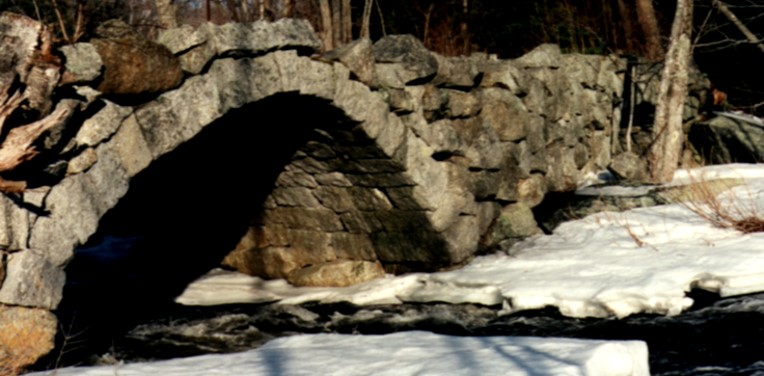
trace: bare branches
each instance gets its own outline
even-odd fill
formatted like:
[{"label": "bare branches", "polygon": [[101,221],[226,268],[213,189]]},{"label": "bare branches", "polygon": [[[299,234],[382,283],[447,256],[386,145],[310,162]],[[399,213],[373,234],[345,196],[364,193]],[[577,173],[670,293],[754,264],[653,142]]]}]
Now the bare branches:
[{"label": "bare branches", "polygon": [[727,19],[737,27],[746,38],[750,42],[757,45],[757,46],[764,54],[764,42],[761,40],[747,28],[727,6],[726,4],[719,0],[713,0],[714,5]]}]

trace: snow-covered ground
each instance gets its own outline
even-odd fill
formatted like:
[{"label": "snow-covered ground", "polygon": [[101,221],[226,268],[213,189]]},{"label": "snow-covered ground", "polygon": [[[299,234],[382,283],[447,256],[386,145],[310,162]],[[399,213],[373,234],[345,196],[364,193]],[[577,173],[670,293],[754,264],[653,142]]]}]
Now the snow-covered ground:
[{"label": "snow-covered ground", "polygon": [[[528,239],[502,254],[479,257],[459,270],[429,274],[414,274],[377,280],[346,288],[295,288],[282,281],[265,281],[238,273],[216,270],[190,285],[176,302],[191,305],[277,301],[286,304],[297,304],[309,301],[330,302],[346,301],[357,305],[423,302],[478,303],[488,305],[503,304],[506,313],[552,306],[558,307],[562,314],[573,317],[622,317],[642,312],[677,315],[694,303],[686,294],[692,288],[701,288],[728,296],[764,291],[764,233],[743,234],[731,229],[716,228],[683,205],[675,204],[633,210],[620,213],[606,212],[562,224],[551,234]],[[753,209],[764,208],[764,165],[726,165],[708,167],[691,172],[678,171],[673,184],[728,178],[743,179],[746,183],[720,195],[720,200],[731,200],[730,204]],[[629,194],[631,190],[620,188],[616,194]]]},{"label": "snow-covered ground", "polygon": [[241,353],[218,355],[208,355],[157,362],[81,368],[64,368],[55,371],[57,376],[78,375],[82,376],[143,375],[185,376],[234,375],[338,375],[535,375],[648,376],[649,372],[646,344],[640,341],[599,341],[553,338],[515,337],[456,337],[417,331],[384,335],[347,335],[331,334],[301,335],[276,339],[257,349]]},{"label": "snow-covered ground", "polygon": [[[176,299],[179,303],[193,305],[258,302],[297,304],[310,301],[329,302],[347,301],[357,305],[426,302],[476,303],[501,306],[504,313],[554,306],[565,315],[576,317],[626,316],[641,312],[677,315],[692,305],[693,301],[684,294],[693,288],[701,288],[727,296],[764,291],[764,233],[742,234],[734,230],[715,228],[683,205],[669,205],[618,213],[602,213],[562,224],[553,234],[528,239],[502,254],[480,257],[461,269],[442,273],[393,276],[345,288],[295,288],[282,281],[265,281],[237,273],[216,270],[193,283]],[[388,374],[403,375],[424,374],[649,375],[646,344],[638,341],[590,341],[550,338],[499,337],[453,337],[420,332],[406,332],[382,336],[303,335],[275,340],[258,349],[238,354],[212,355],[160,362],[108,367],[58,370],[57,375],[136,375],[217,375]],[[704,168],[692,175],[682,171],[677,173],[675,183],[723,178],[742,178],[747,183],[721,195],[721,200],[730,200],[743,207],[764,208],[764,165],[728,165]],[[631,190],[618,189],[617,194],[631,194]]]}]

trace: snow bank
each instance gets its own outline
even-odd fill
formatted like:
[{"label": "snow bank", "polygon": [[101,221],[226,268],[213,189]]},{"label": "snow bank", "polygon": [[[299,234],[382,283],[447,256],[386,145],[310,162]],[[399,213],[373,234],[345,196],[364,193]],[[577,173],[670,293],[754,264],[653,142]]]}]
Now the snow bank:
[{"label": "snow bank", "polygon": [[[733,230],[715,228],[680,204],[638,209],[620,213],[601,213],[563,224],[551,235],[528,239],[504,253],[478,258],[462,269],[440,273],[391,277],[345,288],[294,288],[282,281],[265,281],[234,273],[216,271],[194,283],[177,299],[178,303],[193,305],[274,301],[295,305],[309,301],[330,302],[346,301],[358,305],[409,302],[430,302],[471,303],[490,305],[505,304],[504,313],[555,306],[565,315],[573,317],[621,317],[640,312],[675,315],[690,307],[693,302],[685,293],[697,287],[728,296],[764,291],[764,234],[742,234]],[[674,184],[722,178],[743,178],[747,183],[721,195],[721,200],[733,200],[742,206],[764,208],[764,165],[727,165],[677,172]]]},{"label": "snow bank", "polygon": [[637,376],[649,375],[647,345],[640,341],[604,341],[552,338],[514,337],[457,337],[414,331],[383,335],[347,335],[331,334],[301,335],[277,339],[258,349],[234,354],[208,355],[157,362],[110,366],[57,369],[56,376],[104,376],[157,375],[172,376],[245,375],[314,375],[318,374],[342,376],[361,375],[577,375]]}]

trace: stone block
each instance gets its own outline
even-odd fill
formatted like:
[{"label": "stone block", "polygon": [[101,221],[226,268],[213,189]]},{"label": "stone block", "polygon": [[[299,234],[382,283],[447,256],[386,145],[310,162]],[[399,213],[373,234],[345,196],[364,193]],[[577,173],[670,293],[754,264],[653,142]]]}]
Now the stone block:
[{"label": "stone block", "polygon": [[0,288],[0,303],[10,305],[46,308],[51,310],[56,308],[62,298],[62,292],[65,281],[65,274],[61,265],[55,265],[44,255],[38,250],[25,249],[8,255],[7,259],[5,280]]},{"label": "stone block", "polygon": [[331,61],[339,61],[349,69],[358,80],[370,86],[374,85],[376,81],[374,62],[374,57],[372,49],[372,41],[368,38],[359,38],[353,42],[331,51],[326,52],[320,56],[320,60]]},{"label": "stone block", "polygon": [[542,44],[519,58],[514,60],[515,65],[521,68],[560,68],[562,61],[562,54],[559,45],[553,44]]},{"label": "stone block", "polygon": [[314,176],[312,176],[318,184],[325,186],[340,187],[349,187],[353,185],[345,176],[345,175],[339,172],[328,172],[330,173],[317,174]]},{"label": "stone block", "polygon": [[440,87],[458,88],[468,90],[475,86],[475,81],[479,73],[474,60],[467,57],[445,57],[435,53],[432,53],[438,64],[437,75],[433,78],[432,83]]},{"label": "stone block", "polygon": [[104,100],[104,107],[95,114],[84,121],[77,133],[75,137],[76,142],[80,145],[95,146],[112,136],[118,129],[124,120],[133,111],[128,107],[123,107],[108,101]]},{"label": "stone block", "polygon": [[277,205],[281,206],[315,208],[322,206],[313,194],[311,189],[302,187],[280,188],[276,187],[271,194]]},{"label": "stone block", "polygon": [[276,186],[285,188],[290,187],[296,187],[315,188],[319,186],[316,177],[326,175],[324,174],[312,175],[293,166],[287,165],[277,178],[276,182]]},{"label": "stone block", "polygon": [[307,287],[345,287],[383,277],[386,273],[379,262],[344,260],[337,260],[317,265],[313,265],[293,271],[287,275],[287,280],[292,284],[296,286]]},{"label": "stone block", "polygon": [[344,232],[330,233],[330,245],[338,259],[375,261],[377,258],[372,242],[367,234],[356,234]]},{"label": "stone block", "polygon": [[165,47],[145,39],[120,20],[112,20],[99,25],[95,33],[97,37],[90,40],[100,56],[104,67],[103,78],[99,83],[96,89],[104,93],[119,95],[132,95],[160,93],[176,87],[180,84],[183,78],[183,72],[177,58]]},{"label": "stone block", "polygon": [[342,213],[354,210],[356,209],[353,199],[350,195],[349,188],[329,186],[323,186],[318,188],[313,192],[323,206],[338,213]]},{"label": "stone block", "polygon": [[393,207],[386,194],[380,190],[376,188],[350,187],[347,191],[351,200],[354,204],[355,208],[362,211],[373,211],[384,210],[384,211],[392,209]]},{"label": "stone block", "polygon": [[94,45],[89,43],[77,43],[60,47],[59,50],[64,56],[65,66],[64,65],[65,72],[61,80],[67,83],[80,83],[93,81],[101,75],[103,66],[103,62]]},{"label": "stone block", "polygon": [[148,143],[139,124],[134,116],[132,116],[125,120],[119,130],[105,147],[111,148],[118,157],[123,168],[130,177],[134,176],[147,167],[154,159]]},{"label": "stone block", "polygon": [[47,309],[9,306],[0,304],[0,375],[17,375],[23,373],[25,368],[35,363],[38,359],[47,354],[54,348],[58,324],[56,317]]},{"label": "stone block", "polygon": [[481,103],[474,95],[455,90],[444,89],[446,97],[446,116],[453,118],[459,118],[475,116],[477,114],[481,111]]},{"label": "stone block", "polygon": [[267,224],[273,223],[283,225],[288,228],[293,229],[299,229],[323,231],[342,231],[344,228],[337,214],[333,211],[329,209],[317,208],[291,208],[280,207],[273,209],[266,209],[263,213],[263,222]]},{"label": "stone block", "polygon": [[27,248],[27,242],[30,235],[32,222],[35,218],[29,211],[21,207],[7,196],[3,194],[0,197],[0,248],[4,251],[15,251]]},{"label": "stone block", "polygon": [[523,139],[528,136],[531,121],[529,112],[520,98],[498,89],[484,89],[481,93],[482,109],[480,115],[483,122],[491,128],[501,141],[518,141]]}]

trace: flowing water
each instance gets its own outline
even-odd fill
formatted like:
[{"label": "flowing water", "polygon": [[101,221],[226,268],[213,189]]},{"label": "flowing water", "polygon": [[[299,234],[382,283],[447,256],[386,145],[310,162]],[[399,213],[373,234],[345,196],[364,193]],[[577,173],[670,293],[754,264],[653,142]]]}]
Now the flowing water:
[{"label": "flowing water", "polygon": [[212,307],[188,307],[173,305],[163,307],[149,316],[141,316],[140,323],[123,326],[123,330],[99,330],[99,334],[112,333],[111,337],[79,355],[78,363],[107,363],[116,359],[128,362],[169,358],[201,354],[240,351],[257,347],[273,338],[297,334],[330,332],[360,334],[379,334],[411,330],[425,330],[444,334],[474,336],[510,335],[515,336],[554,336],[599,339],[638,339],[646,341],[649,347],[652,375],[764,375],[764,293],[720,300],[706,293],[694,293],[698,307],[675,317],[636,315],[622,319],[572,319],[561,316],[555,308],[498,316],[499,308],[473,305],[427,304],[408,304],[387,306],[359,307],[346,304],[323,305],[309,304],[299,306],[279,305],[235,305]]}]

